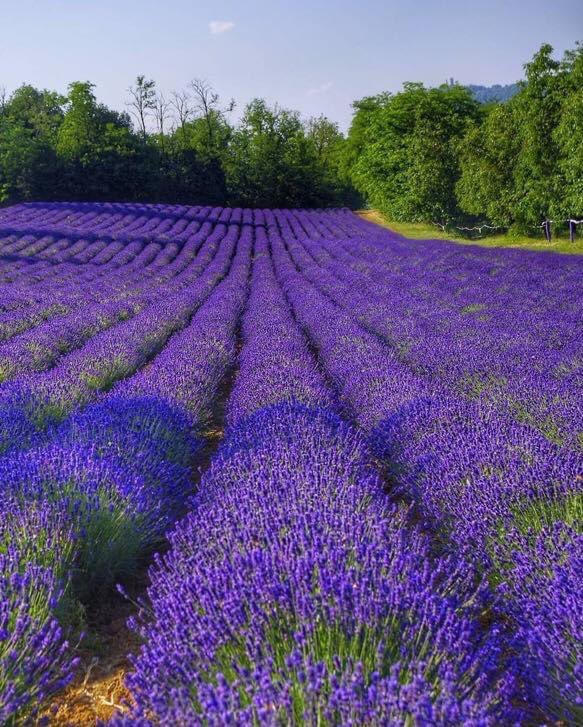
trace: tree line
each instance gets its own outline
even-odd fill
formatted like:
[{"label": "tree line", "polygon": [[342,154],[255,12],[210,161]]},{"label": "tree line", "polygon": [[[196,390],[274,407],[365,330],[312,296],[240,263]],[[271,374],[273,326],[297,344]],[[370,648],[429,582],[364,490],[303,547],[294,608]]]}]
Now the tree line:
[{"label": "tree line", "polygon": [[304,121],[298,113],[256,98],[246,105],[237,124],[231,120],[235,103],[224,100],[205,80],[193,79],[188,88],[165,95],[152,80],[140,75],[128,90],[126,110],[119,112],[98,102],[91,82],[73,82],[65,95],[24,85],[9,95],[0,93],[0,203],[27,200],[111,200],[222,204],[267,207],[287,207],[367,204],[379,208],[393,220],[455,225],[485,224],[530,232],[546,219],[562,220],[583,214],[583,48],[580,44],[556,61],[551,47],[544,44],[527,65],[517,93],[504,102],[479,103],[468,88],[452,82],[433,89],[418,83],[406,83],[399,93],[381,93],[355,102],[352,122],[346,136],[324,115]]},{"label": "tree line", "polygon": [[566,219],[583,215],[583,46],[579,44],[558,60],[554,59],[552,46],[544,45],[525,66],[525,75],[517,93],[504,103],[479,104],[467,88],[457,84],[447,84],[437,88],[426,88],[420,83],[406,83],[402,91],[395,94],[384,93],[358,101],[346,144],[352,180],[371,205],[381,208],[391,219],[402,221],[432,222],[442,226],[484,224],[530,233],[548,219],[566,225]]},{"label": "tree line", "polygon": [[89,82],[71,82],[67,95],[23,85],[10,95],[0,94],[0,201],[61,200],[103,201],[108,200],[222,204],[263,207],[323,206],[355,203],[357,195],[349,179],[340,173],[340,155],[344,138],[336,125],[323,116],[304,122],[298,113],[256,99],[247,104],[237,125],[229,122],[234,102],[225,103],[207,82],[195,79],[187,89],[165,96],[152,80],[140,75],[128,90],[127,109],[120,113],[97,101],[94,85]]}]

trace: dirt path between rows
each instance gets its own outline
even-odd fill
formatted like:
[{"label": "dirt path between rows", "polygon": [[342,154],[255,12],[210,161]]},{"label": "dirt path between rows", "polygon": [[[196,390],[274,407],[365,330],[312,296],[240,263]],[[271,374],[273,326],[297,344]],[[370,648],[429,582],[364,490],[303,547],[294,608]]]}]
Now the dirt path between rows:
[{"label": "dirt path between rows", "polygon": [[[124,684],[124,678],[130,667],[129,654],[138,652],[140,643],[138,636],[127,627],[127,619],[136,612],[136,606],[119,595],[113,593],[111,599],[96,612],[88,615],[89,634],[79,648],[78,655],[82,660],[76,678],[70,686],[55,695],[41,715],[49,720],[49,725],[84,727],[107,721],[116,713],[127,711],[130,695]],[[132,596],[145,594],[147,587],[147,569],[146,565],[128,590]]]}]

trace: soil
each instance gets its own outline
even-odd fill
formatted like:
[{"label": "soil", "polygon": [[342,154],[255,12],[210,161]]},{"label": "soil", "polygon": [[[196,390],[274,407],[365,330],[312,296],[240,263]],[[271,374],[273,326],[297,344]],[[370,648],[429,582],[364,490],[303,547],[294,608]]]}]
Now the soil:
[{"label": "soil", "polygon": [[[113,593],[108,602],[100,604],[99,610],[95,613],[87,612],[88,634],[77,651],[81,661],[76,678],[69,687],[56,694],[42,712],[40,716],[48,719],[50,725],[84,727],[108,721],[114,714],[127,712],[131,703],[130,695],[124,684],[125,675],[131,667],[129,655],[139,650],[140,638],[126,626],[128,618],[136,613],[137,605]],[[131,597],[144,594],[147,588],[146,567],[129,590]]]}]

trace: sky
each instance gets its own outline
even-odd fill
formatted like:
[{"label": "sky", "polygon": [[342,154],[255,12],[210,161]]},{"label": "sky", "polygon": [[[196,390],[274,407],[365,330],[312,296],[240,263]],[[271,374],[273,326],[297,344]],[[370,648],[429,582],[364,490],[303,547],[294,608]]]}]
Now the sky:
[{"label": "sky", "polygon": [[559,55],[583,38],[583,2],[579,0],[353,0],[214,0],[0,0],[0,86],[12,91],[23,82],[64,92],[71,80],[93,81],[99,101],[121,110],[127,100],[127,89],[139,73],[154,79],[165,94],[184,88],[192,78],[206,78],[226,101],[233,97],[238,104],[234,117],[255,96],[300,111],[305,118],[322,113],[347,129],[353,100],[384,91],[398,91],[404,81],[420,81],[435,86],[452,77],[460,82],[486,85],[511,83],[522,77],[522,66],[544,42],[550,43]]}]

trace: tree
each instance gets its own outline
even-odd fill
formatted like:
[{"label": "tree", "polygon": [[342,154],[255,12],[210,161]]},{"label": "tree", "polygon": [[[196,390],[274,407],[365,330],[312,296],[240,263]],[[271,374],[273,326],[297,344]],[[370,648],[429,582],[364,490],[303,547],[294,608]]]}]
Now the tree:
[{"label": "tree", "polygon": [[192,100],[189,94],[185,91],[174,92],[172,94],[170,103],[175,112],[181,132],[182,142],[186,143],[186,125],[192,116],[193,111],[192,106]]},{"label": "tree", "polygon": [[348,152],[353,154],[352,176],[357,187],[371,203],[388,213],[393,219],[447,223],[459,213],[455,193],[455,187],[459,173],[457,162],[456,145],[470,124],[481,116],[479,106],[467,89],[457,85],[428,89],[418,83],[405,83],[402,91],[394,95],[386,94],[366,99],[356,104],[356,113],[348,138]]},{"label": "tree", "polygon": [[562,106],[560,119],[553,133],[553,138],[559,153],[559,185],[555,212],[564,218],[583,217],[583,45],[578,44],[574,50],[566,52],[561,67],[565,77],[565,95]]},{"label": "tree", "polygon": [[93,92],[94,84],[87,82],[74,82],[69,85],[69,93],[67,99],[67,109],[58,132],[56,150],[59,155],[68,158],[76,158],[82,161],[88,161],[94,153],[99,141],[100,129],[99,112],[95,96]]},{"label": "tree", "polygon": [[0,201],[16,199],[31,200],[37,198],[47,198],[54,193],[62,172],[54,148],[58,131],[62,123],[64,98],[58,94],[44,90],[44,92],[27,85],[23,85],[9,96],[4,96],[0,116]]},{"label": "tree", "polygon": [[37,89],[29,85],[21,85],[6,101],[4,113],[11,121],[31,130],[36,138],[44,138],[50,143],[55,144],[57,133],[62,123],[64,114],[63,108],[66,102],[66,97],[54,92]]},{"label": "tree", "polygon": [[306,136],[312,143],[319,162],[324,165],[332,163],[344,138],[340,132],[337,123],[332,122],[323,115],[317,117],[313,117],[308,120],[306,127]]},{"label": "tree", "polygon": [[562,61],[553,60],[551,46],[543,45],[530,62],[525,65],[526,80],[520,84],[520,91],[508,103],[496,105],[489,111],[481,125],[473,124],[459,146],[461,175],[456,190],[461,208],[467,212],[485,217],[494,224],[512,227],[527,233],[539,228],[542,221],[551,217],[560,225],[568,216],[583,212],[583,157],[581,150],[583,143],[582,113],[583,109],[583,51],[581,46],[566,53]]},{"label": "tree", "polygon": [[317,163],[316,172],[319,189],[318,195],[322,203],[329,204],[336,204],[349,203],[355,206],[360,206],[362,201],[359,195],[355,192],[345,163],[347,141],[336,123],[332,122],[321,114],[319,117],[309,119],[305,128],[306,139],[312,146]]},{"label": "tree", "polygon": [[456,194],[461,209],[468,213],[497,226],[510,227],[515,223],[516,198],[514,172],[521,145],[518,119],[512,103],[496,105],[490,110],[481,124],[474,122],[458,145],[460,176],[456,186]]},{"label": "tree", "polygon": [[156,105],[156,92],[154,80],[146,80],[144,75],[138,75],[136,79],[136,84],[128,89],[131,98],[127,105],[130,107],[132,114],[138,123],[138,127],[145,139],[147,135],[147,131],[146,120],[148,113],[155,109]]},{"label": "tree", "polygon": [[19,200],[49,199],[53,194],[61,176],[61,170],[54,150],[45,138],[36,136],[33,130],[21,124],[9,120],[5,115],[0,120],[0,202]]},{"label": "tree", "polygon": [[523,229],[539,225],[541,221],[552,216],[553,208],[552,200],[557,195],[559,149],[553,134],[560,117],[563,93],[563,82],[560,71],[560,63],[552,58],[552,47],[546,43],[525,66],[526,81],[520,93],[515,97],[513,105],[516,111],[521,145],[514,171],[515,197],[516,206],[515,213],[516,222]]},{"label": "tree", "polygon": [[220,96],[216,93],[211,85],[205,79],[195,79],[189,84],[193,93],[194,103],[194,111],[198,113],[199,118],[203,120],[206,132],[206,144],[209,157],[219,153],[219,130],[226,125],[226,115],[234,110],[235,104],[233,99],[223,109],[220,104]]},{"label": "tree", "polygon": [[321,201],[318,163],[313,144],[307,138],[298,113],[276,106],[270,108],[263,99],[256,99],[247,105],[240,125],[233,135],[226,164],[227,182],[231,201],[236,204],[260,207],[314,205]]}]

